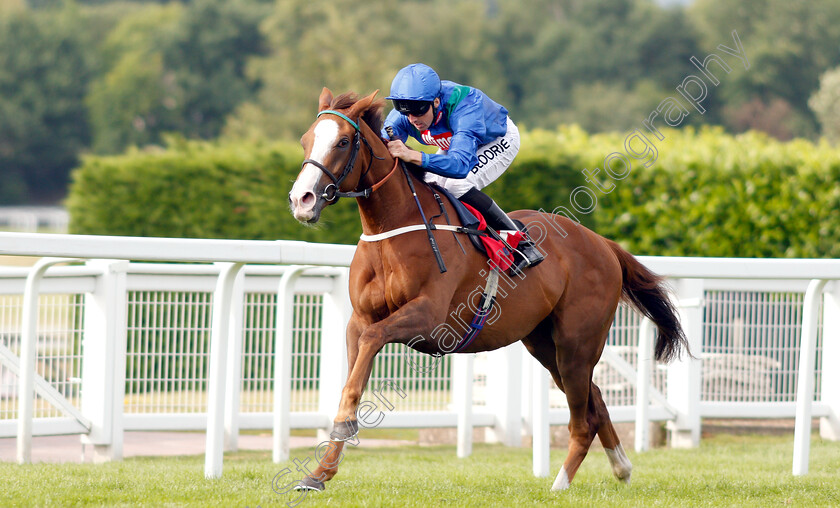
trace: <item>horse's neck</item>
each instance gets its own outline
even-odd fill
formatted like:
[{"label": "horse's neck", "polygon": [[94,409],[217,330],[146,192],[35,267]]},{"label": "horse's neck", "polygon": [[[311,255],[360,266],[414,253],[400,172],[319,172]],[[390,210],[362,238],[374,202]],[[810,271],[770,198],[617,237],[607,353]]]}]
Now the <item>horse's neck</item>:
[{"label": "horse's neck", "polygon": [[[405,172],[398,166],[395,173],[379,188],[367,198],[357,198],[359,206],[363,232],[370,235],[382,233],[404,226],[420,223],[417,207],[407,182]],[[394,167],[395,162],[384,145],[379,142],[370,142],[375,154],[385,160],[374,159],[371,169],[359,187],[369,187],[385,178]],[[419,196],[423,191],[424,184],[414,178],[414,184]]]}]

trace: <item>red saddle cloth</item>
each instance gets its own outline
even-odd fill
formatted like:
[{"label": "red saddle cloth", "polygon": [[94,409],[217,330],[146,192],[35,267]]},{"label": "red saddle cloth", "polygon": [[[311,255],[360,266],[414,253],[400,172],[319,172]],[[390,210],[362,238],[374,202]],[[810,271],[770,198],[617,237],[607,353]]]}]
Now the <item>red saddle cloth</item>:
[{"label": "red saddle cloth", "polygon": [[[513,265],[513,253],[500,241],[490,236],[481,236],[480,239],[484,246],[487,255],[493,266],[499,268],[502,272],[507,270]],[[512,248],[516,249],[519,243],[524,239],[524,235],[519,231],[499,231],[500,235]],[[478,230],[482,231],[486,230],[487,225],[483,216],[474,208],[468,204],[462,201],[463,205],[479,220]]]}]

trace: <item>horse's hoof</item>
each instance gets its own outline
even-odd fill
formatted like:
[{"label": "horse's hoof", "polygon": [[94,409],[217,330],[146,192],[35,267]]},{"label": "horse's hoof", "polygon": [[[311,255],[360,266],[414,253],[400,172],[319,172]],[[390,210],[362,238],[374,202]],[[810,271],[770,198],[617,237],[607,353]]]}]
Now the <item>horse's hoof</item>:
[{"label": "horse's hoof", "polygon": [[629,484],[632,470],[632,465],[625,453],[621,444],[618,444],[615,449],[604,449],[607,455],[611,464],[612,470],[615,477],[620,481]]},{"label": "horse's hoof", "polygon": [[325,490],[325,484],[318,480],[308,476],[306,476],[300,481],[298,485],[294,487],[294,490],[299,491],[304,490],[321,492]]},{"label": "horse's hoof", "polygon": [[336,441],[346,441],[355,437],[359,430],[359,426],[357,420],[347,420],[335,423],[334,428],[330,436],[331,440]]}]

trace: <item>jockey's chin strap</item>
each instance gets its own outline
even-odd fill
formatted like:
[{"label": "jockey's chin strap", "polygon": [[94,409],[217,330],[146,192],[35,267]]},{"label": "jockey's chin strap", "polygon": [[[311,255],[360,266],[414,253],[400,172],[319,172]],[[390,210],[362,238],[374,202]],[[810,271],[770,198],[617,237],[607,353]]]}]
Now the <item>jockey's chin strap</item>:
[{"label": "jockey's chin strap", "polygon": [[367,168],[360,178],[360,182],[372,167],[373,159],[384,160],[384,158],[375,156],[372,148],[367,140],[361,136],[359,125],[343,113],[333,110],[324,110],[318,113],[318,117],[324,114],[330,114],[338,116],[351,124],[355,130],[352,152],[340,176],[336,177],[332,172],[321,163],[312,159],[305,159],[300,167],[311,164],[317,167],[331,179],[332,183],[325,188],[322,197],[329,202],[334,201],[341,197],[347,197],[356,198],[360,197],[367,198],[384,184],[395,172],[398,166],[398,159],[396,160],[393,168],[382,180],[367,188],[360,191],[344,192],[339,190],[340,186],[353,170],[362,142],[367,146],[371,157]]}]

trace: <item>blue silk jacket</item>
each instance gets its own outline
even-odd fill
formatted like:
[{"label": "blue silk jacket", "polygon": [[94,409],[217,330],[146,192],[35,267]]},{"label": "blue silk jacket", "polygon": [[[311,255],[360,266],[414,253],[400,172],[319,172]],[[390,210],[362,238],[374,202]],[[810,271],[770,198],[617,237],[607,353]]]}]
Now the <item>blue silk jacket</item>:
[{"label": "blue silk jacket", "polygon": [[[444,153],[422,155],[422,167],[431,172],[450,178],[465,178],[472,168],[478,164],[477,148],[505,134],[508,111],[502,106],[496,103],[480,90],[448,81],[441,81],[441,104],[436,113],[430,129],[421,133],[412,125],[407,117],[394,110],[389,113],[383,125],[393,127],[396,136],[404,143],[409,135],[424,145],[435,145],[442,149]],[[383,126],[382,135],[386,140],[388,136]]]}]

